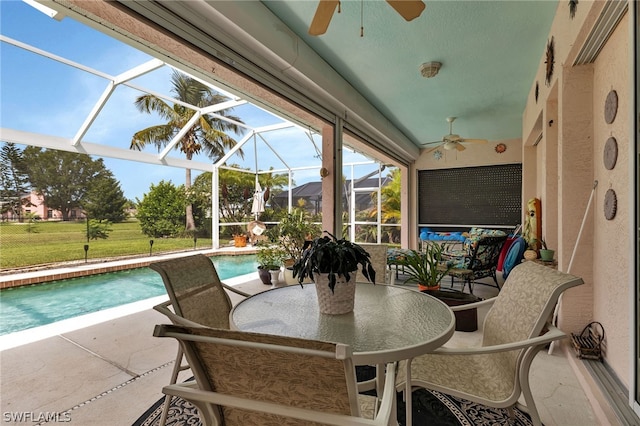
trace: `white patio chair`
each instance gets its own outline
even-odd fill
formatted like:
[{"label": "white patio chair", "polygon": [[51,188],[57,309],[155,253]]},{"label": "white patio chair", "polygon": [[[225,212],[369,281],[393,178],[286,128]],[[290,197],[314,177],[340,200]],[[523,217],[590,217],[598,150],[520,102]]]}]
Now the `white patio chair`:
[{"label": "white patio chair", "polygon": [[483,338],[481,347],[464,348],[458,349],[442,347],[431,353],[400,363],[396,388],[405,392],[407,424],[411,425],[411,393],[413,388],[421,387],[452,395],[492,407],[509,409],[511,415],[521,393],[534,425],[542,425],[529,385],[529,372],[531,364],[537,352],[550,342],[567,337],[566,334],[549,323],[553,310],[560,296],[566,289],[582,284],[582,279],[533,262],[524,262],[513,269],[497,297],[488,300],[451,308],[455,311],[475,308],[488,304],[492,305],[485,318],[483,326]]},{"label": "white patio chair", "polygon": [[[369,253],[371,259],[371,263],[376,273],[375,284],[386,284],[393,285],[395,282],[395,274],[389,268],[387,261],[388,248],[388,244],[360,243],[359,244],[362,248]],[[358,282],[369,282],[360,274],[358,274]]]},{"label": "white patio chair", "polygon": [[354,366],[349,345],[279,336],[217,329],[157,325],[154,336],[175,338],[182,344],[197,383],[176,384],[163,387],[164,393],[181,397],[196,405],[206,425],[244,426],[249,425],[273,426],[326,425],[397,425],[395,405],[396,393],[394,388],[395,363],[388,363],[386,370],[386,384],[381,398],[358,394]]},{"label": "white patio chair", "polygon": [[[229,329],[229,316],[232,306],[227,290],[246,298],[250,295],[225,284],[221,281],[211,260],[206,255],[198,254],[153,263],[148,266],[161,275],[170,300],[155,306],[154,309],[164,314],[175,324],[190,326],[221,328]],[[171,377],[170,384],[176,383],[179,372],[189,369],[189,364],[183,364],[183,349],[179,346]],[[163,411],[160,421],[160,426],[165,424],[171,398],[168,394],[164,401]]]}]

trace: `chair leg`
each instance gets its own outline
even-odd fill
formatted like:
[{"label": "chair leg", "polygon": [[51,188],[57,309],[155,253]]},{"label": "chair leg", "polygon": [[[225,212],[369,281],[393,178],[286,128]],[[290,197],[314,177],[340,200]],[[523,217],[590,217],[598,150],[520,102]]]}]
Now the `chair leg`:
[{"label": "chair leg", "polygon": [[497,277],[495,271],[492,275],[492,277],[496,285],[499,291],[501,289],[497,279]]},{"label": "chair leg", "polygon": [[533,426],[542,426],[542,423],[534,401],[529,382],[529,371],[534,358],[537,353],[544,345],[540,345],[528,349],[525,354],[522,361],[519,372],[519,376],[522,394],[526,405],[526,407],[521,407],[530,415]]},{"label": "chair leg", "polygon": [[[170,384],[176,384],[179,372],[183,369],[182,366],[183,351],[181,346],[179,345],[177,354],[175,362],[170,381]],[[163,406],[162,414],[159,422],[159,426],[165,426],[172,397],[171,395],[165,395],[165,400]]]},{"label": "chair leg", "polygon": [[412,395],[411,362],[411,358],[405,362],[406,374],[406,380],[404,393],[405,405],[405,426],[412,426]]},{"label": "chair leg", "polygon": [[469,293],[472,294],[473,294],[473,285],[474,281],[470,278],[465,278],[462,290],[462,293],[468,284],[469,288]]}]

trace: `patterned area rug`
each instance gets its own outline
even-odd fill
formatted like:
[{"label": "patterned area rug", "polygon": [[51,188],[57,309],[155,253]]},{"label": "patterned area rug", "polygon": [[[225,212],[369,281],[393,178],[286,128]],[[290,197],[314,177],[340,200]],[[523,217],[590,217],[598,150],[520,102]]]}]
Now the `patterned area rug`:
[{"label": "patterned area rug", "polygon": [[[426,425],[435,426],[453,426],[492,425],[529,426],[533,424],[527,414],[519,410],[515,410],[516,418],[514,422],[510,422],[506,409],[495,409],[439,393],[421,389],[413,392],[413,425],[418,426]],[[196,426],[202,425],[196,408],[188,402],[174,396],[166,425],[171,426],[185,425]],[[136,421],[133,426],[158,426],[160,420],[164,398],[157,402]],[[405,407],[401,394],[398,394],[397,406],[398,412],[398,421],[401,426],[405,424]]]}]

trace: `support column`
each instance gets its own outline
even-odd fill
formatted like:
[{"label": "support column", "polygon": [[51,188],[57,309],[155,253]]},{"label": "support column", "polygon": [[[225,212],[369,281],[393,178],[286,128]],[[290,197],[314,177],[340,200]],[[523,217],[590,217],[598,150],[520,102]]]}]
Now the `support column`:
[{"label": "support column", "polygon": [[342,121],[337,119],[335,126],[325,126],[322,130],[322,210],[323,214],[322,225],[323,231],[327,231],[340,238],[342,234],[342,157]]},{"label": "support column", "polygon": [[401,247],[416,249],[418,248],[418,233],[417,200],[418,196],[417,191],[417,170],[414,162],[408,167],[401,167],[401,234]]}]

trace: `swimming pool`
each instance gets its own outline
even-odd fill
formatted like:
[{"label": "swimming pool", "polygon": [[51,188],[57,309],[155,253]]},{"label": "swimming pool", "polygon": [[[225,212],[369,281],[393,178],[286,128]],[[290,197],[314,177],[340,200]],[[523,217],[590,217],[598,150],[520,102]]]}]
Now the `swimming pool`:
[{"label": "swimming pool", "polygon": [[[66,319],[158,296],[167,295],[160,274],[148,268],[137,268],[103,274],[88,276],[2,290],[0,294],[0,335],[3,335],[52,323]],[[212,260],[221,279],[226,279],[255,272],[257,267],[255,255],[242,255],[238,256],[213,256]]]}]

